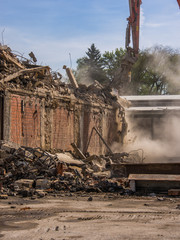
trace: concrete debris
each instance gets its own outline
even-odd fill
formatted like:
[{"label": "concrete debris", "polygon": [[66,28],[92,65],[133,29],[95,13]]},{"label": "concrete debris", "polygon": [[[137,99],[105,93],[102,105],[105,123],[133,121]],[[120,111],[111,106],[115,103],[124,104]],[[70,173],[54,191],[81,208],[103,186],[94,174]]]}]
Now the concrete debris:
[{"label": "concrete debris", "polygon": [[63,69],[65,69],[71,83],[74,88],[77,89],[79,87],[77,82],[73,74],[71,69],[66,67],[66,64],[65,66],[64,64]]},{"label": "concrete debris", "polygon": [[35,63],[36,61],[37,63],[37,60],[33,52],[30,52],[29,55]]},{"label": "concrete debris", "polygon": [[0,67],[1,71],[0,72],[0,82],[5,83],[13,80],[14,81],[18,82],[22,81],[27,83],[28,79],[29,80],[36,82],[38,78],[45,79],[51,79],[50,68],[47,66],[43,67],[39,66],[34,67],[34,65],[27,64],[24,62],[22,62],[14,55],[9,47],[4,48],[4,47],[0,46],[0,58],[1,56]]},{"label": "concrete debris", "polygon": [[83,161],[77,160],[74,159],[66,154],[62,153],[57,153],[55,154],[57,158],[59,161],[69,165],[76,166],[82,166],[84,165]]},{"label": "concrete debris", "polygon": [[[117,98],[117,96],[111,93],[111,90],[113,90],[109,87],[104,87],[102,88],[99,83],[94,82],[94,83],[88,86],[81,84],[79,84],[79,86],[74,93],[76,97],[81,99],[87,102],[95,102],[101,104],[101,103],[108,104],[116,106],[122,106],[118,103]],[[123,110],[123,107],[122,108]]]},{"label": "concrete debris", "polygon": [[[75,192],[79,191],[94,192],[116,192],[116,191],[124,193],[125,181],[122,176],[118,176],[114,177],[113,167],[114,161],[108,156],[91,156],[85,159],[74,159],[73,155],[69,152],[52,154],[39,148],[33,148],[22,146],[20,147],[7,142],[1,142],[1,151],[3,151],[7,154],[5,158],[1,159],[0,164],[0,177],[1,187],[0,191],[2,200],[4,195],[13,196],[19,194],[24,197],[31,197],[35,195],[38,197],[43,197],[48,193],[52,193],[60,191],[66,191]],[[126,154],[117,154],[113,156],[114,160],[116,155],[122,158]]]}]

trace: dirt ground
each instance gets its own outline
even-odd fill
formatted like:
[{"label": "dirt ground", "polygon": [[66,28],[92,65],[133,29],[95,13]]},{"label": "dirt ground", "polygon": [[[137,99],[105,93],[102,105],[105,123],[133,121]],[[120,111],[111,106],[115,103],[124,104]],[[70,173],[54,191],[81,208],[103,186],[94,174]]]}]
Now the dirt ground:
[{"label": "dirt ground", "polygon": [[93,201],[89,201],[90,194],[63,194],[37,199],[20,198],[16,197],[10,197],[6,200],[0,200],[0,239],[5,240],[54,240],[85,239],[89,240],[100,239],[106,240],[127,239],[144,239],[148,240],[159,239],[180,239],[180,198],[160,197],[155,196],[153,197],[122,196],[114,194],[91,194]]}]

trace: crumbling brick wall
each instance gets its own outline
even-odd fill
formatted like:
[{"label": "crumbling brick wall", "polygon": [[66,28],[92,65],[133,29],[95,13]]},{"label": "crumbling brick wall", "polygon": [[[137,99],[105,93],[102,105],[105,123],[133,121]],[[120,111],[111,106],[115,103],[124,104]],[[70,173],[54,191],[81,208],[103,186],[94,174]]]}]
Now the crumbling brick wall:
[{"label": "crumbling brick wall", "polygon": [[10,108],[11,108],[10,115],[10,141],[14,142],[20,145],[28,146],[33,147],[39,147],[40,145],[40,103],[39,99],[33,97],[31,98],[27,96],[20,96],[15,94],[11,94],[11,99]]},{"label": "crumbling brick wall", "polygon": [[71,143],[75,142],[74,141],[74,113],[72,110],[68,110],[64,107],[57,107],[57,108],[53,110],[52,134],[53,138],[53,148],[57,149],[68,150],[70,149]]},{"label": "crumbling brick wall", "polygon": [[[103,115],[97,110],[99,109],[94,109],[90,107],[86,107],[84,110],[84,117],[83,136],[83,151],[85,151],[87,146],[88,141],[93,127],[95,127],[101,131],[102,133],[102,121]],[[89,142],[88,152],[93,152],[97,154],[100,154],[102,151],[102,146],[101,141],[97,133],[93,132],[92,135],[90,143]]]},{"label": "crumbling brick wall", "polygon": [[[121,141],[121,137],[123,136],[122,127],[122,122],[124,122],[123,115],[117,115],[117,111],[123,113],[122,109],[116,108],[108,105],[104,106],[96,104],[85,103],[71,99],[63,98],[47,100],[45,95],[27,95],[22,89],[20,93],[11,92],[5,101],[9,101],[9,119],[7,119],[10,125],[5,126],[6,128],[10,128],[9,139],[6,139],[21,145],[32,147],[40,147],[47,150],[59,149],[66,150],[72,150],[71,143],[75,143],[82,151],[86,150],[90,135],[93,127],[96,127],[110,147],[114,141]],[[107,148],[102,142],[97,133],[93,132],[87,151],[91,154],[103,154],[107,152]]]}]

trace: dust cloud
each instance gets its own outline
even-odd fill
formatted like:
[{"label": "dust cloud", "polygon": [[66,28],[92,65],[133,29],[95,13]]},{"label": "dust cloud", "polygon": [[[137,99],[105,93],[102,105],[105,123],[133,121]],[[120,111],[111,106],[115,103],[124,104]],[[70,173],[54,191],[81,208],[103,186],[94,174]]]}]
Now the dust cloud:
[{"label": "dust cloud", "polygon": [[[167,116],[162,119],[158,118],[153,120],[153,128],[152,125],[152,120],[149,119],[149,124],[147,120],[138,122],[138,120],[128,121],[129,128],[125,143],[122,150],[128,152],[142,149],[143,153],[144,162],[167,162],[171,161],[171,162],[180,160],[180,118],[177,116]],[[115,150],[117,149],[112,149]]]},{"label": "dust cloud", "polygon": [[[160,118],[156,117],[142,118],[126,119],[128,126],[128,132],[123,147],[118,144],[112,144],[112,151],[118,152],[119,150],[129,152],[138,150],[143,152],[144,162],[173,162],[180,161],[180,115],[170,113]],[[175,90],[180,91],[180,54],[176,51],[169,48],[159,47],[155,47],[148,50],[149,55],[149,59],[147,65],[148,67],[161,76],[165,77],[166,81],[167,81],[169,86],[172,86]]]},{"label": "dust cloud", "polygon": [[179,90],[180,90],[180,54],[175,52],[176,51],[167,48],[155,47],[149,50],[150,58],[147,65],[155,72],[165,77],[169,85],[175,87]]},{"label": "dust cloud", "polygon": [[91,85],[92,83],[93,85],[94,79],[93,80],[90,76],[89,66],[84,66],[77,70],[76,77],[76,78],[78,81],[78,83],[83,84],[85,84],[87,86]]}]

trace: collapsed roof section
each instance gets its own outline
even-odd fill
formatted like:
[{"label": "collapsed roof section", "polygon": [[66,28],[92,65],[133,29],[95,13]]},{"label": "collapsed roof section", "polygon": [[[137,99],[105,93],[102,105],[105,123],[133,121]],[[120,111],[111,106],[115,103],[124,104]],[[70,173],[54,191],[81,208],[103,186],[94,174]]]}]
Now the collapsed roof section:
[{"label": "collapsed roof section", "polygon": [[63,67],[65,68],[71,84],[66,84],[61,81],[62,75],[58,72],[52,72],[49,66],[42,66],[36,65],[37,60],[33,52],[30,53],[31,60],[27,59],[23,57],[13,53],[9,47],[5,45],[0,46],[0,83],[1,91],[8,88],[13,89],[18,89],[18,88],[30,91],[35,91],[40,89],[44,91],[42,92],[51,91],[56,92],[56,95],[72,95],[76,97],[74,98],[80,99],[86,102],[111,105],[116,103],[120,108],[120,105],[117,100],[117,97],[111,93],[111,88],[105,88],[96,81],[90,86],[83,85],[73,84],[72,80],[74,79],[72,72],[69,68]]}]

